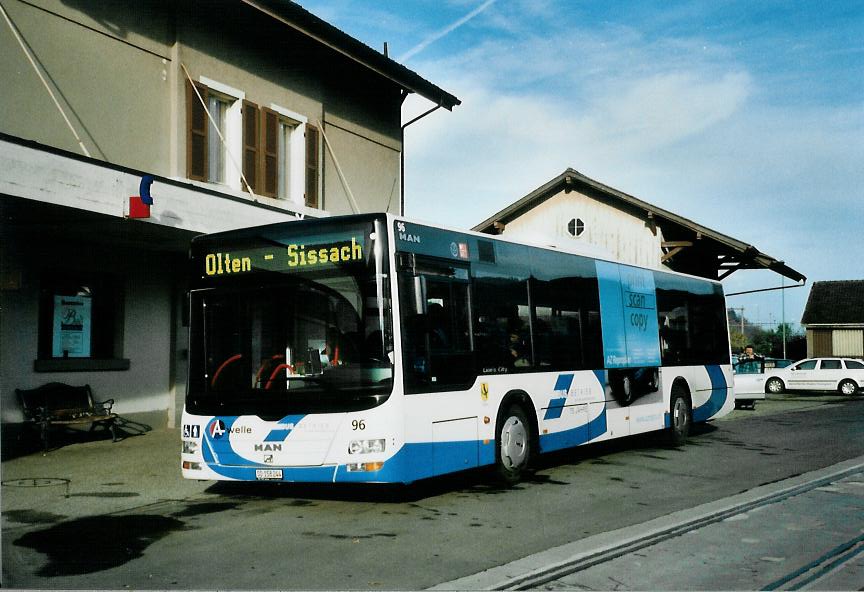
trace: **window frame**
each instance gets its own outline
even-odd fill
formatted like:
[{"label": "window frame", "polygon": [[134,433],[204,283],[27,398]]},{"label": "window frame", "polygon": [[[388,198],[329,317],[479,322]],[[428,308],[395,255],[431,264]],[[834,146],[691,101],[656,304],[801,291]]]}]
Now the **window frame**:
[{"label": "window frame", "polygon": [[[243,91],[201,75],[197,81],[187,81],[187,119],[186,123],[187,137],[187,178],[197,181],[227,186],[233,189],[244,190],[241,173],[243,158],[243,107],[246,96]],[[210,143],[214,141],[211,128],[213,123],[205,110],[203,115],[205,130],[193,128],[195,111],[200,108],[202,99],[209,109],[209,100],[215,97],[227,104],[223,131],[224,143],[220,138],[221,152],[224,162],[224,179],[220,181],[210,181],[211,171],[209,153]],[[193,136],[203,136],[205,141],[203,159],[203,174],[196,173],[192,144]],[[200,91],[201,101],[194,91],[193,86]],[[238,149],[237,154],[231,152]]]},{"label": "window frame", "polygon": [[[268,108],[278,115],[277,128],[277,133],[281,135],[283,126],[291,128],[285,153],[277,155],[277,191],[274,197],[298,204],[305,204],[305,194],[306,156],[305,137],[308,118],[300,114],[276,104],[271,103]],[[284,193],[280,192],[281,182],[281,177],[278,173],[282,167],[288,169],[286,189]]]}]

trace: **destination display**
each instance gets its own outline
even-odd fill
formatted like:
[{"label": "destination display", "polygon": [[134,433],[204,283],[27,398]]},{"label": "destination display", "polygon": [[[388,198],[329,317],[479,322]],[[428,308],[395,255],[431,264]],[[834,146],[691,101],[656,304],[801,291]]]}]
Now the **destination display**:
[{"label": "destination display", "polygon": [[221,249],[202,253],[200,259],[203,264],[203,277],[215,277],[244,274],[265,271],[287,272],[320,269],[364,260],[366,248],[365,237],[362,233],[347,235],[323,235],[304,237],[284,244],[274,240],[272,246],[247,248]]}]

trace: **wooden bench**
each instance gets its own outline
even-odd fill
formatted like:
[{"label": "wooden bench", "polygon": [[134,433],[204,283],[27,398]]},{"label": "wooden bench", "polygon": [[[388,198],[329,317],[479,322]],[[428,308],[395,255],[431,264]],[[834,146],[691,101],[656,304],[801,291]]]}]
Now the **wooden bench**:
[{"label": "wooden bench", "polygon": [[16,389],[16,393],[20,401],[26,421],[39,428],[44,452],[48,451],[48,439],[49,429],[53,426],[69,427],[90,425],[90,432],[98,426],[110,429],[113,443],[117,441],[116,420],[118,416],[111,411],[115,400],[111,399],[101,402],[95,402],[89,385],[75,386],[55,382],[43,385],[34,389]]}]

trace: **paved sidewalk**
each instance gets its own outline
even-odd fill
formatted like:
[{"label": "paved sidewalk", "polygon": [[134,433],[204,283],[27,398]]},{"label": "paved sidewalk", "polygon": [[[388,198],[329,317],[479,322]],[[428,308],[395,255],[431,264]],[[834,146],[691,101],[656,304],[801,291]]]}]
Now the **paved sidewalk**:
[{"label": "paved sidewalk", "polygon": [[65,445],[50,451],[44,456],[39,452],[4,461],[0,467],[3,528],[114,512],[167,500],[187,498],[204,492],[213,483],[184,480],[180,474],[180,438],[178,429],[156,429],[140,435],[131,436],[113,443],[108,439]]},{"label": "paved sidewalk", "polygon": [[573,590],[710,590],[718,588],[732,590],[773,589],[858,590],[864,586],[864,456],[828,467],[630,527],[589,537],[466,577],[434,586],[431,590],[492,590],[515,589]]}]

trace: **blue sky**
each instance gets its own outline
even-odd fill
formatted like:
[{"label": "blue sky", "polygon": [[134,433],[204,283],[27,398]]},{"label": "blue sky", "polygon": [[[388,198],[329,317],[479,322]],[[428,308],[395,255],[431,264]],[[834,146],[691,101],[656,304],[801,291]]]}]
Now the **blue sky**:
[{"label": "blue sky", "polygon": [[[542,0],[300,0],[305,8],[379,51],[388,41],[390,55],[464,101],[450,113],[440,110],[408,128],[406,135],[406,212],[409,216],[469,228],[571,167],[599,181],[743,241],[787,263],[808,277],[807,287],[785,291],[786,322],[799,322],[813,280],[864,279],[864,1],[807,2],[671,1],[641,2]],[[779,291],[730,298],[729,305],[745,308],[745,316],[761,323],[779,322],[783,314]],[[769,272],[738,271],[724,282],[727,293],[780,285],[780,277]],[[405,121],[430,106],[411,97],[404,108]]]}]

